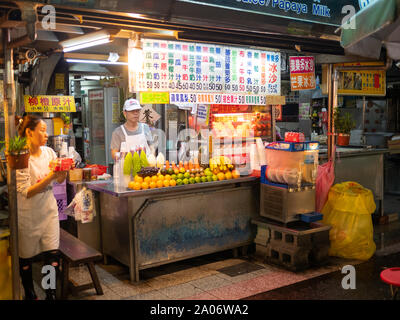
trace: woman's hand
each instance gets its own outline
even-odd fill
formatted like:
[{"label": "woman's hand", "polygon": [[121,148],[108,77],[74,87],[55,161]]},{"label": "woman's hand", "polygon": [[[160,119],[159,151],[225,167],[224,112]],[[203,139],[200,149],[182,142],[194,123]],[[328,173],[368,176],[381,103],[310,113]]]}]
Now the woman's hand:
[{"label": "woman's hand", "polygon": [[67,171],[53,171],[50,173],[52,181],[53,180],[55,180],[59,183],[61,183],[66,179],[67,175]]}]

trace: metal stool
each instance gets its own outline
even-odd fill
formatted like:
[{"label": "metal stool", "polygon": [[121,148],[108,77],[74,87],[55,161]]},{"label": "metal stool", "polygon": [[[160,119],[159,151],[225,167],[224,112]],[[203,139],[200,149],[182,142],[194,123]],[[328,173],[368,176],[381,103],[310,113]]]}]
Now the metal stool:
[{"label": "metal stool", "polygon": [[391,292],[392,296],[392,299],[395,300],[399,291],[400,285],[400,267],[396,267],[394,268],[388,268],[381,272],[380,276],[382,281],[390,285]]}]

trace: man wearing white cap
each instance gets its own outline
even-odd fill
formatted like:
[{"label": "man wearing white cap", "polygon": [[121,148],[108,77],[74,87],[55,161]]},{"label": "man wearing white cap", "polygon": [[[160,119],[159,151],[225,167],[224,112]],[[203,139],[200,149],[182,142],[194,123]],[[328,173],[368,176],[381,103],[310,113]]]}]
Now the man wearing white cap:
[{"label": "man wearing white cap", "polygon": [[115,154],[120,151],[122,141],[126,143],[128,150],[135,150],[139,148],[145,149],[146,154],[151,154],[151,146],[153,142],[152,134],[148,125],[144,123],[140,123],[139,120],[140,112],[142,108],[137,100],[131,98],[125,101],[123,109],[123,113],[127,121],[122,125],[114,130],[112,134],[111,145],[110,144],[112,158],[115,159]]}]

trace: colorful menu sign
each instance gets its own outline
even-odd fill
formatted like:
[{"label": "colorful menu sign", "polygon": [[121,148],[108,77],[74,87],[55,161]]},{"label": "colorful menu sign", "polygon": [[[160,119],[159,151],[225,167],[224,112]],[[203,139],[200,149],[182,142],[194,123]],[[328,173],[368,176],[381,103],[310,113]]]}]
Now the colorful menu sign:
[{"label": "colorful menu sign", "polygon": [[25,112],[76,112],[75,101],[73,96],[33,96],[25,95],[24,98]]},{"label": "colorful menu sign", "polygon": [[290,57],[290,67],[291,89],[293,91],[297,91],[314,89],[316,88],[315,71],[315,61],[314,57]]},{"label": "colorful menu sign", "polygon": [[243,48],[195,43],[145,39],[143,46],[144,61],[142,69],[135,74],[135,80],[131,82],[131,91],[159,91],[197,93],[201,92],[214,93],[246,94],[261,95],[280,95],[281,79],[281,57],[279,52],[266,51]]}]

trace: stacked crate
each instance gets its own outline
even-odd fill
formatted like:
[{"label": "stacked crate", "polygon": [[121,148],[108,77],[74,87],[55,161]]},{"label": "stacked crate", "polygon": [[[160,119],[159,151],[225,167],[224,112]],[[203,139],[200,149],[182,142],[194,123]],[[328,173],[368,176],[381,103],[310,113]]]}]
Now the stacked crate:
[{"label": "stacked crate", "polygon": [[311,266],[321,265],[327,261],[330,243],[329,240],[329,234],[330,226],[326,226],[319,223],[309,223],[300,222],[288,227],[282,226],[262,217],[251,220],[253,224],[257,225],[257,234],[255,239],[256,247],[256,253],[257,257],[269,263],[280,265],[290,270],[295,271],[303,270]]},{"label": "stacked crate", "polygon": [[59,220],[67,220],[67,216],[63,212],[67,206],[67,196],[66,181],[62,182],[64,183],[60,183],[54,182],[53,187],[53,193],[57,203],[59,215]]}]

